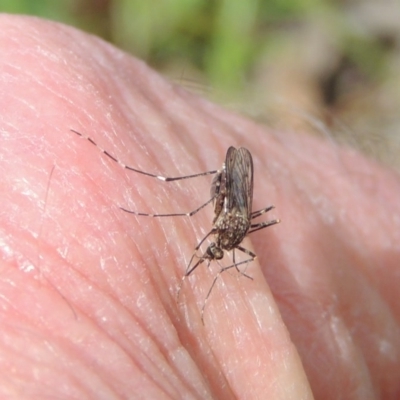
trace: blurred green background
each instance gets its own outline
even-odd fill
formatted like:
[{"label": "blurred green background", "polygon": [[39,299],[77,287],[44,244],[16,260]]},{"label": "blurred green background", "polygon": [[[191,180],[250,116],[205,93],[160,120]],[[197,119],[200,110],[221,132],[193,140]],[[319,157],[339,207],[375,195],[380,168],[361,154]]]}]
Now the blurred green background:
[{"label": "blurred green background", "polygon": [[100,36],[131,53],[145,60],[153,67],[174,81],[278,129],[307,131],[313,134],[333,136],[337,140],[354,145],[384,162],[400,169],[400,112],[400,0],[215,0],[211,1],[187,0],[0,0],[0,12],[34,15],[66,23]]}]

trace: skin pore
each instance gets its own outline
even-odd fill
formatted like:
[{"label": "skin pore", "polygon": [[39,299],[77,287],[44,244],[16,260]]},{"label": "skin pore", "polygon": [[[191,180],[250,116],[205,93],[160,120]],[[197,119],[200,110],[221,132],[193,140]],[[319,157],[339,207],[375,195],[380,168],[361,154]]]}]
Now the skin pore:
[{"label": "skin pore", "polygon": [[[398,290],[400,283],[400,181],[398,175],[352,150],[299,133],[275,132],[195,96],[161,78],[145,64],[98,39],[66,26],[38,19],[1,15],[1,129],[0,298],[0,397],[33,398],[262,399],[395,399],[400,397],[400,306]],[[247,147],[253,155],[255,178],[253,211],[273,204],[277,207],[259,220],[281,218],[281,223],[250,235],[242,244],[259,256],[245,270],[254,280],[229,272],[222,274],[206,305],[203,326],[199,313],[219,264],[202,265],[185,281],[177,301],[177,290],[195,246],[211,228],[212,206],[189,218],[160,219],[131,216],[119,207],[150,213],[189,212],[208,200],[212,177],[165,183],[123,169],[69,129],[84,133],[121,161],[148,172],[172,176],[191,174],[221,168],[228,146]]]}]

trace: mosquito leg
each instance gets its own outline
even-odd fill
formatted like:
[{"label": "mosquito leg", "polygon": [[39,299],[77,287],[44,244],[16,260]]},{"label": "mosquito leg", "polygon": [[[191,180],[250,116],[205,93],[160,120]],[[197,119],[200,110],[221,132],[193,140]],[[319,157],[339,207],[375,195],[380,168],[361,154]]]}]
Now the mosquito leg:
[{"label": "mosquito leg", "polygon": [[182,216],[190,217],[194,215],[205,207],[209,204],[215,199],[211,198],[205,203],[196,209],[192,211],[185,213],[179,213],[161,214],[157,214],[143,213],[130,210],[126,209],[122,207],[118,207],[122,210],[128,213],[133,214],[138,216],[157,217],[184,217]]},{"label": "mosquito leg", "polygon": [[252,233],[270,226],[280,223],[280,221],[279,219],[275,219],[270,221],[264,222],[257,224],[252,224],[249,229],[248,234]]},{"label": "mosquito leg", "polygon": [[248,278],[252,279],[252,278],[241,271],[238,267],[238,265],[241,265],[242,263],[237,264],[236,262],[235,255],[235,249],[237,249],[245,253],[254,258],[255,258],[255,255],[248,250],[239,246],[238,246],[232,250],[232,256],[233,264],[230,266],[225,268],[228,269],[229,269],[234,266],[238,273],[247,277]]},{"label": "mosquito leg", "polygon": [[[205,240],[211,235],[215,233],[215,231],[213,228],[212,230],[208,232],[206,236],[201,240],[195,248],[195,249],[189,263],[184,276],[188,276],[197,268],[198,264],[197,262],[195,265],[196,266],[190,267],[190,266],[197,252]],[[200,258],[202,259],[206,259],[205,255],[204,255]]]},{"label": "mosquito leg", "polygon": [[256,211],[255,211],[251,213],[251,219],[252,219],[256,218],[269,211],[275,208],[274,204],[263,209]]},{"label": "mosquito leg", "polygon": [[167,182],[188,179],[196,177],[214,174],[220,171],[217,170],[199,173],[190,175],[175,177],[167,177],[149,173],[129,166],[123,163],[101,147],[94,141],[90,137],[72,129],[69,129],[74,133],[90,142],[90,143],[94,145],[102,152],[112,160],[117,163],[122,167],[128,170],[132,171],[151,177]]},{"label": "mosquito leg", "polygon": [[201,310],[201,319],[204,326],[204,309],[205,311],[206,304],[217,281],[223,272],[224,272],[232,268],[236,268],[241,274],[242,275],[252,280],[253,278],[240,271],[237,267],[240,265],[249,263],[255,259],[255,255],[251,252],[246,249],[237,247],[239,250],[244,251],[244,252],[252,257],[246,260],[239,262],[240,263],[230,265],[221,269],[217,274],[214,279],[205,299]]},{"label": "mosquito leg", "polygon": [[254,261],[257,257],[256,254],[245,248],[241,246],[237,246],[236,248],[242,252],[246,254],[251,258],[247,260],[245,260],[237,264],[235,264],[235,266],[238,272],[242,275],[252,280],[254,279],[238,268],[239,265],[247,263]]},{"label": "mosquito leg", "polygon": [[233,248],[232,252],[232,256],[233,266],[234,264],[236,269],[239,273],[240,272],[236,265],[235,254],[235,248]]},{"label": "mosquito leg", "polygon": [[198,244],[195,249],[191,258],[188,264],[188,266],[185,273],[182,278],[180,284],[178,288],[177,297],[177,302],[179,299],[179,297],[181,289],[186,278],[207,258],[204,255],[200,257],[198,261],[191,267],[193,260],[196,255],[196,253],[199,249],[203,243],[210,235],[214,233],[214,230],[211,230]]},{"label": "mosquito leg", "polygon": [[210,288],[204,301],[203,304],[201,311],[201,319],[203,326],[204,324],[204,312],[208,298],[209,298],[212,291],[215,285],[217,280],[221,274],[224,269],[221,269],[215,277]]}]

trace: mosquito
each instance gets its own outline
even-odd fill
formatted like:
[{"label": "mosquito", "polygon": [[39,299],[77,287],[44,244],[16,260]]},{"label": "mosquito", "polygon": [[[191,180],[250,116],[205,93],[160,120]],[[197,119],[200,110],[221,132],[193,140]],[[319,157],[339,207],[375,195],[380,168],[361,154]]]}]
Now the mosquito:
[{"label": "mosquito", "polygon": [[[228,148],[225,159],[221,169],[183,176],[175,177],[166,177],[146,172],[129,166],[123,163],[101,147],[89,137],[77,131],[71,129],[71,131],[90,142],[112,160],[125,169],[167,182],[175,181],[210,175],[214,175],[210,191],[210,199],[199,207],[187,213],[152,214],[133,211],[120,207],[120,209],[128,213],[140,216],[157,217],[191,217],[212,202],[215,216],[212,222],[212,228],[200,241],[195,248],[179,287],[177,295],[178,297],[184,280],[188,277],[205,261],[209,267],[212,261],[222,260],[225,252],[232,251],[232,264],[221,268],[214,278],[203,304],[201,311],[201,319],[204,325],[204,309],[214,287],[221,274],[226,271],[234,268],[242,275],[252,280],[252,278],[237,267],[250,263],[256,259],[256,254],[240,245],[245,237],[249,234],[279,223],[279,218],[267,221],[254,223],[253,220],[273,209],[273,205],[269,206],[257,211],[252,211],[254,176],[253,160],[250,151],[243,147],[237,149],[232,146]],[[201,256],[196,256],[203,243],[211,236],[215,237]],[[236,263],[235,249],[249,256],[244,260]]]}]

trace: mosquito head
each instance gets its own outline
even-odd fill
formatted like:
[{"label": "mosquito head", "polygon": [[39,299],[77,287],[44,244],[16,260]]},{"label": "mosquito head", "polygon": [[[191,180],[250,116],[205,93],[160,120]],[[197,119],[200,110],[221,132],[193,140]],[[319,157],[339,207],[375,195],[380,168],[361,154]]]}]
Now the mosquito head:
[{"label": "mosquito head", "polygon": [[207,249],[205,254],[205,258],[207,258],[211,260],[220,260],[223,258],[224,254],[223,250],[219,247],[217,246],[215,242],[212,242]]}]

